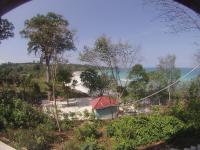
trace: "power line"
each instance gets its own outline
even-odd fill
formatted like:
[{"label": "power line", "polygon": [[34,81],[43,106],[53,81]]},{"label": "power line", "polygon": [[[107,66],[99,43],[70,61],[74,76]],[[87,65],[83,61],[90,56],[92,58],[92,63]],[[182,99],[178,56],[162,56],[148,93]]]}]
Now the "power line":
[{"label": "power line", "polygon": [[174,82],[161,89],[156,92],[154,92],[154,93],[147,96],[138,100],[137,100],[132,103],[136,103],[147,99],[148,98],[149,98],[165,90],[177,83],[185,78],[199,67],[200,67],[200,64],[199,64],[196,66],[191,70],[183,76],[178,79]]}]

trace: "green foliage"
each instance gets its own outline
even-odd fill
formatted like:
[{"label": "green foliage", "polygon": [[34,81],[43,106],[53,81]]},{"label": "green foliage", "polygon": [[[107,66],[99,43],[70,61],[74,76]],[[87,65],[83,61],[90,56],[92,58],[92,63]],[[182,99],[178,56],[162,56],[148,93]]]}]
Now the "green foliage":
[{"label": "green foliage", "polygon": [[98,143],[96,139],[92,138],[87,138],[85,141],[79,144],[78,145],[79,141],[75,140],[70,140],[65,143],[63,149],[66,150],[105,150],[105,148],[99,144]]},{"label": "green foliage", "polygon": [[121,93],[122,95],[122,97],[124,97],[128,96],[128,92],[127,88],[122,86],[118,86],[117,89],[117,93]]},{"label": "green foliage", "polygon": [[[149,79],[148,85],[147,86],[147,90],[149,94],[151,94],[166,86],[167,84],[168,86],[168,83],[167,78],[163,72],[156,70],[157,71],[153,71],[148,73]],[[166,90],[165,90],[154,96],[153,97],[152,99],[156,99],[156,101],[162,100],[161,101],[161,103],[164,103],[164,101],[162,101],[168,97],[168,94]]]},{"label": "green foliage", "polygon": [[64,119],[60,122],[61,124],[61,130],[66,131],[74,127],[74,123],[71,119],[70,121],[68,114],[64,114]]},{"label": "green foliage", "polygon": [[39,127],[35,129],[20,129],[15,131],[11,130],[8,130],[7,133],[10,139],[17,143],[17,146],[21,148],[24,147],[31,150],[46,150],[50,149],[51,145],[51,144],[55,138],[55,135],[54,135],[44,127]]},{"label": "green foliage", "polygon": [[6,93],[2,93],[0,97],[0,119],[1,117],[4,123],[6,127],[7,126],[8,126],[16,128],[25,128],[36,127],[38,124],[42,124],[51,120],[47,115],[46,115],[25,102],[19,99],[14,98],[12,94],[13,93],[8,92]]},{"label": "green foliage", "polygon": [[188,105],[187,111],[189,116],[188,115],[189,120],[193,123],[196,128],[200,128],[200,100],[198,99],[196,100],[191,100]]},{"label": "green foliage", "polygon": [[129,74],[129,79],[131,79],[131,82],[129,84],[129,92],[133,98],[139,99],[140,98],[144,97],[146,92],[146,87],[149,80],[148,74],[146,72],[142,65],[138,64],[136,64],[136,65],[132,67],[132,69]]},{"label": "green foliage", "polygon": [[109,83],[109,81],[107,77],[102,75],[98,75],[97,71],[93,70],[95,69],[88,68],[90,69],[87,69],[83,72],[82,72],[80,76],[81,80],[82,81],[84,86],[88,88],[89,88],[90,92],[97,92],[99,96],[100,95],[103,95],[104,91],[107,87]]},{"label": "green foliage", "polygon": [[85,119],[89,118],[90,114],[88,110],[86,108],[83,112],[83,115]]},{"label": "green foliage", "polygon": [[42,78],[42,71],[35,74],[34,69],[35,66],[39,64],[36,64],[11,64],[3,64],[1,65],[0,66],[0,90],[2,91],[11,90],[15,91],[15,93],[16,97],[28,102],[32,104],[39,104],[41,101],[45,96],[42,91],[41,86],[42,81],[38,81],[38,76],[39,74]]},{"label": "green foliage", "polygon": [[4,19],[0,18],[0,43],[1,45],[1,41],[10,37],[13,37],[14,36],[13,29],[14,31],[14,27],[13,24],[6,19]]},{"label": "green foliage", "polygon": [[96,125],[93,123],[84,123],[81,127],[76,130],[76,136],[78,139],[83,141],[87,139],[85,138],[91,138],[89,137],[95,138],[99,137],[100,133],[96,130]]},{"label": "green foliage", "polygon": [[185,103],[180,101],[172,108],[171,113],[171,114],[175,116],[186,123],[188,126],[192,126],[193,128],[200,129],[200,101],[198,100],[190,100],[189,102],[185,104]]},{"label": "green foliage", "polygon": [[160,58],[158,66],[158,71],[162,72],[162,74],[163,72],[168,81],[166,82],[171,83],[176,80],[180,77],[180,70],[175,67],[176,57],[175,55],[167,55],[166,57]]},{"label": "green foliage", "polygon": [[33,52],[36,54],[40,51],[42,52],[42,56],[45,57],[46,62],[51,60],[51,58],[52,50],[56,49],[57,53],[61,53],[64,50],[69,50],[74,49],[73,37],[73,33],[68,29],[67,30],[68,22],[65,18],[64,20],[62,16],[51,12],[50,12],[46,15],[42,15],[38,14],[38,15],[30,19],[25,21],[25,28],[21,32],[22,35],[30,40],[28,44],[28,49],[30,53]]},{"label": "green foliage", "polygon": [[78,141],[74,140],[70,140],[66,142],[63,147],[63,150],[81,150],[80,146],[79,145],[78,143],[77,145]]},{"label": "green foliage", "polygon": [[58,70],[57,77],[58,81],[62,82],[69,83],[71,82],[72,74],[73,73],[69,70],[65,68],[61,68],[59,69]]},{"label": "green foliage", "polygon": [[[120,78],[120,73],[122,69],[119,68],[128,68],[133,65],[133,63],[136,58],[138,48],[133,48],[129,43],[125,42],[121,42],[121,41],[116,43],[114,42],[109,38],[105,35],[98,37],[95,42],[93,47],[91,47],[85,46],[83,51],[80,54],[80,60],[89,64],[96,66],[96,67],[99,71],[103,77],[105,77],[109,76],[109,83],[108,81],[104,82],[107,83],[110,88],[116,93],[117,89],[118,85],[122,86],[123,83]],[[121,95],[123,93],[119,93],[121,97]]]},{"label": "green foliage", "polygon": [[138,81],[143,81],[148,82],[149,78],[145,70],[141,64],[137,64],[133,66],[131,71],[129,73],[129,79],[132,79]]},{"label": "green foliage", "polygon": [[148,144],[154,142],[159,141],[164,139],[168,139],[179,131],[183,129],[184,127],[184,123],[183,123],[175,117],[169,116],[151,115],[153,116],[149,116],[125,117],[121,118],[112,122],[108,125],[106,130],[107,136],[108,136],[112,137],[115,141],[115,149],[119,149],[119,150],[123,149],[127,149],[127,150],[135,148],[139,146]]},{"label": "green foliage", "polygon": [[200,98],[200,77],[196,77],[198,78],[196,79],[195,80],[191,82],[191,84],[189,88],[189,95],[190,99],[196,99]]},{"label": "green foliage", "polygon": [[82,146],[81,150],[105,150],[105,148],[103,146],[99,145],[97,141],[95,140],[97,139],[91,138],[87,138],[86,140],[82,145]]}]

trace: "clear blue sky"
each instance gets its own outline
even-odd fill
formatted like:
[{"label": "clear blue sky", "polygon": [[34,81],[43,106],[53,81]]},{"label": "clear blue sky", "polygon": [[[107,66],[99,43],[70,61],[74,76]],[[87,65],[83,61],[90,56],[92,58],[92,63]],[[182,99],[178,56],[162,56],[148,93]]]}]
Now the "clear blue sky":
[{"label": "clear blue sky", "polygon": [[105,34],[115,40],[127,41],[132,45],[140,45],[141,49],[140,54],[143,59],[142,64],[147,67],[158,65],[158,58],[170,54],[175,54],[177,57],[177,66],[187,67],[193,66],[194,62],[194,55],[198,48],[194,43],[199,41],[200,32],[191,32],[174,34],[170,33],[166,23],[162,23],[157,17],[159,13],[153,5],[144,6],[141,0],[72,0],[34,0],[17,8],[2,17],[9,19],[15,25],[15,37],[11,39],[3,41],[0,47],[0,62],[4,61],[17,62],[31,62],[35,59],[37,60],[34,55],[27,55],[27,41],[19,36],[19,31],[23,29],[25,20],[30,18],[39,13],[41,14],[45,14],[50,11],[63,15],[70,23],[70,28],[77,30],[76,37],[76,45],[78,49],[77,52],[68,54],[70,62],[75,63],[79,63],[78,56],[78,51],[81,51],[84,45],[92,45],[97,37]]}]

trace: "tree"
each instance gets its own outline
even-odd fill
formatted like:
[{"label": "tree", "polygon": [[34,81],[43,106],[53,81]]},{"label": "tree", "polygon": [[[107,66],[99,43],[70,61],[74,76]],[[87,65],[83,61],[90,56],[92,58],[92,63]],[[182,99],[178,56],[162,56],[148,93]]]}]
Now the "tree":
[{"label": "tree", "polygon": [[192,100],[196,100],[200,98],[200,77],[198,76],[195,80],[191,82],[191,84],[189,88],[189,98]]},{"label": "tree", "polygon": [[59,69],[58,67],[57,80],[60,82],[62,82],[63,86],[62,85],[64,93],[64,97],[66,98],[67,102],[68,105],[69,103],[69,98],[71,94],[71,87],[65,85],[71,82],[71,80],[72,76],[73,76],[71,71],[68,69],[61,67]]},{"label": "tree", "polygon": [[57,80],[60,82],[62,82],[66,84],[66,83],[70,83],[71,82],[72,74],[72,73],[69,69],[61,67],[62,68],[58,68],[57,76]]},{"label": "tree", "polygon": [[134,65],[129,73],[129,79],[132,81],[130,82],[128,87],[129,91],[133,97],[139,99],[145,96],[147,83],[148,83],[149,79],[148,75],[145,70],[141,64],[138,64]]},{"label": "tree", "polygon": [[12,37],[14,36],[13,29],[14,31],[14,27],[13,24],[6,19],[1,19],[0,17],[0,43],[1,45],[1,41],[5,39],[9,39],[7,38]]},{"label": "tree", "polygon": [[[43,15],[39,14],[36,16],[30,19],[25,21],[25,28],[20,32],[23,37],[29,39],[28,46],[28,53],[34,53],[35,55],[39,54],[41,58],[42,61],[45,61],[46,67],[46,80],[48,84],[51,79],[51,76],[50,65],[52,58],[53,53],[62,54],[67,50],[70,50],[75,49],[74,40],[73,38],[74,36],[73,32],[68,29],[68,25],[69,25],[68,21],[66,20],[60,15],[50,12],[46,15]],[[48,99],[50,100],[51,95],[51,91],[48,91]]]},{"label": "tree", "polygon": [[[160,58],[159,63],[157,67],[158,71],[161,71],[159,72],[163,73],[163,77],[165,78],[168,85],[173,83],[174,82],[179,78],[180,78],[180,70],[176,68],[175,64],[176,58],[176,56],[174,55],[167,55],[166,57],[162,58]],[[169,103],[171,100],[171,89],[174,89],[175,87],[176,86],[172,86],[168,88]]]},{"label": "tree", "polygon": [[[137,53],[139,49],[138,47],[134,48],[132,48],[132,46],[127,43],[120,42],[116,43],[112,42],[111,39],[104,35],[100,37],[95,41],[94,47],[90,48],[90,47],[85,46],[81,54],[80,52],[80,57],[81,61],[86,62],[92,65],[96,66],[102,75],[109,76],[112,80],[112,82],[110,82],[110,86],[113,90],[113,91],[117,93],[118,89],[117,91],[118,86],[127,86],[127,82],[125,83],[122,82],[120,76],[119,76],[121,71],[120,67],[126,69],[131,67],[134,63],[138,61],[137,57]],[[117,96],[119,100],[123,94],[123,90],[122,93],[119,93],[115,96]]]},{"label": "tree", "polygon": [[[156,92],[161,89],[167,85],[168,85],[168,82],[166,77],[164,73],[160,71],[156,70],[154,71],[148,72],[149,81],[147,85],[147,91],[148,95],[152,94],[152,93]],[[153,100],[158,101],[159,105],[162,103],[162,105],[165,101],[166,96],[168,96],[168,92],[165,90],[161,92],[160,93],[153,96],[150,98],[154,101],[153,102],[155,101]]]},{"label": "tree", "polygon": [[87,69],[83,72],[82,72],[80,76],[81,80],[82,81],[84,86],[88,88],[89,88],[90,92],[90,93],[95,92],[97,92],[99,96],[103,95],[104,91],[107,87],[109,83],[108,77],[107,79],[104,75],[98,75],[97,71],[93,70],[95,69],[88,68],[90,69]]}]

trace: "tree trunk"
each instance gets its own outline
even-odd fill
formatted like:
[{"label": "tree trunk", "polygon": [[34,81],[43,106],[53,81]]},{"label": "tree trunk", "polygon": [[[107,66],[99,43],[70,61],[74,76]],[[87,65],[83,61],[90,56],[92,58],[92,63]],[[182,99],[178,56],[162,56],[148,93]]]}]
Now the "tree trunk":
[{"label": "tree trunk", "polygon": [[168,101],[169,105],[171,101],[171,95],[170,88],[168,88]]},{"label": "tree trunk", "polygon": [[[51,83],[50,82],[51,78],[50,67],[50,61],[48,56],[46,56],[45,60],[46,58],[46,80],[47,84]],[[50,86],[50,85],[47,86],[49,86],[48,89],[47,94],[48,96],[48,100],[51,101],[52,99],[52,92]]]},{"label": "tree trunk", "polygon": [[59,132],[61,132],[60,124],[59,122],[59,118],[57,106],[57,102],[55,94],[56,82],[57,68],[57,64],[58,66],[57,62],[58,63],[56,51],[54,51],[54,56],[52,66],[52,77],[51,75],[52,79],[52,94],[54,102],[55,114],[56,123],[58,128]]},{"label": "tree trunk", "polygon": [[55,91],[55,81],[53,81],[53,85],[52,89],[54,104],[55,112],[55,116],[56,122],[59,132],[61,131],[59,120],[58,114],[57,103],[56,104],[57,100],[56,102]]}]

